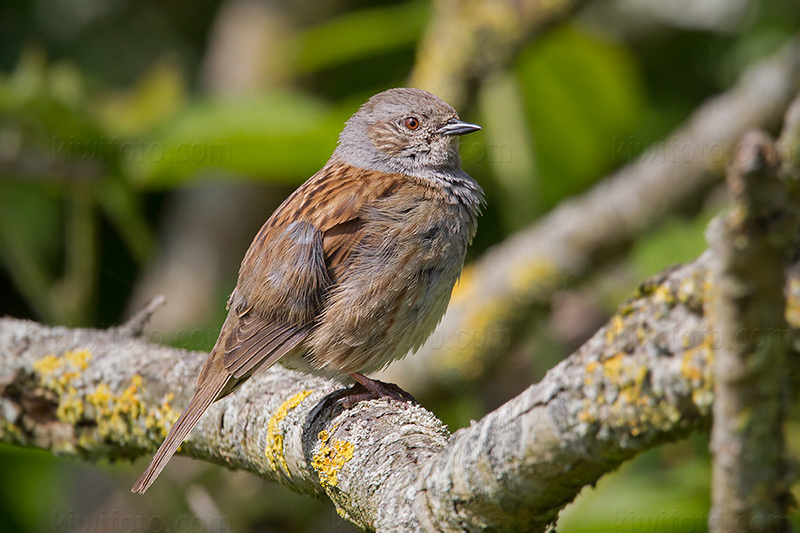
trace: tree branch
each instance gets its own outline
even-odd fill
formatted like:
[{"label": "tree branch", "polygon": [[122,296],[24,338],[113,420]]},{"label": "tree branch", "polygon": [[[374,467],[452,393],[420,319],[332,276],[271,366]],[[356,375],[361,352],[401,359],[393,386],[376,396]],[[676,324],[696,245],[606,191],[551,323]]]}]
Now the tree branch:
[{"label": "tree branch", "polygon": [[[788,531],[787,513],[790,502],[788,470],[784,454],[783,422],[787,389],[786,352],[791,339],[785,317],[784,278],[792,253],[796,253],[799,226],[796,205],[800,205],[800,189],[795,179],[780,179],[781,162],[778,144],[761,132],[751,132],[745,138],[736,160],[728,173],[728,185],[734,200],[731,216],[710,226],[708,236],[716,259],[713,270],[715,288],[709,303],[716,335],[722,340],[714,359],[715,388],[714,421],[711,446],[713,453],[713,506],[709,518],[709,530],[720,533],[750,530],[756,522],[770,531]],[[798,99],[795,111],[800,111]]]},{"label": "tree branch", "polygon": [[157,310],[166,304],[166,296],[159,294],[150,299],[147,303],[123,324],[119,328],[129,333],[133,336],[140,336],[144,333],[145,327]]},{"label": "tree branch", "polygon": [[[345,518],[367,530],[512,530],[541,531],[583,487],[645,449],[707,427],[713,395],[709,359],[714,346],[701,308],[712,283],[708,275],[710,253],[643,285],[612,320],[572,356],[550,371],[544,380],[472,426],[449,436],[442,424],[424,408],[381,401],[364,402],[347,411],[336,407],[338,384],[276,367],[245,384],[237,393],[214,404],[183,446],[180,453],[249,471],[304,493],[327,494]],[[46,327],[32,322],[2,318],[0,332],[0,441],[89,459],[138,457],[155,449],[187,398],[205,354],[152,345],[118,330],[101,331]],[[789,280],[789,317],[799,318],[800,284],[796,275]]]},{"label": "tree branch", "polygon": [[543,1],[538,0],[439,0],[434,3],[433,18],[419,46],[412,78],[411,85],[429,90],[457,108],[464,106],[470,84],[492,72],[507,65],[515,52],[536,34],[565,19],[587,1],[581,0]]}]

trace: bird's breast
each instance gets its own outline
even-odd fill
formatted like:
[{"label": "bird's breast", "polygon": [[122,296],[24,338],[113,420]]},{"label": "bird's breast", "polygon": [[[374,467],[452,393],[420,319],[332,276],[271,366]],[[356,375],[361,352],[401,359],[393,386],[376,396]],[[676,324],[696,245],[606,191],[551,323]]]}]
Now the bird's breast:
[{"label": "bird's breast", "polygon": [[362,213],[363,237],[352,253],[346,270],[342,272],[329,293],[317,326],[307,342],[309,351],[301,368],[333,376],[355,372],[369,373],[376,370],[420,347],[431,334],[445,311],[454,285],[460,273],[467,247],[474,231],[474,215],[463,205],[452,203],[425,188],[408,188],[371,203]]}]

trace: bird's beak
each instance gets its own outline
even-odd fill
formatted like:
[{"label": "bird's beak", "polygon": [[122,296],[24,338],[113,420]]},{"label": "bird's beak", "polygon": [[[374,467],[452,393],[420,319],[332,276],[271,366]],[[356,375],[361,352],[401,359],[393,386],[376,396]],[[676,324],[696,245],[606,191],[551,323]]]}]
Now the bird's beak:
[{"label": "bird's beak", "polygon": [[453,118],[448,120],[446,125],[437,130],[437,133],[448,136],[453,135],[462,135],[478,131],[482,129],[479,125],[465,122],[458,119]]}]

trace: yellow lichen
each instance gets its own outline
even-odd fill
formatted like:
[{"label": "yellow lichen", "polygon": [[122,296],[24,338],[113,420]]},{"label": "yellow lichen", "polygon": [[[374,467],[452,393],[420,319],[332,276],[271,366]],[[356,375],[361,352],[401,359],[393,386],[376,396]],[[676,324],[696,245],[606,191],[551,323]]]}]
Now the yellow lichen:
[{"label": "yellow lichen", "polygon": [[578,417],[581,422],[589,424],[594,423],[597,419],[596,407],[594,402],[588,398],[583,398],[583,410],[579,413]]},{"label": "yellow lichen", "polygon": [[692,387],[692,400],[701,412],[707,413],[713,401],[713,379],[712,372],[714,353],[711,336],[707,336],[699,345],[684,352],[681,363],[681,374],[687,379],[691,381]]},{"label": "yellow lichen", "polygon": [[704,349],[703,345],[686,350],[682,356],[681,367],[681,373],[684,377],[693,382],[700,381],[703,377],[703,373],[701,368],[695,364],[695,357],[698,351]]},{"label": "yellow lichen", "polygon": [[15,444],[24,445],[27,441],[20,427],[6,420],[0,419],[0,440],[8,444]]},{"label": "yellow lichen", "polygon": [[620,376],[623,360],[623,354],[616,354],[603,361],[603,372],[606,377],[610,379],[616,384]]},{"label": "yellow lichen", "polygon": [[132,375],[129,386],[116,395],[106,383],[98,383],[93,390],[79,381],[83,373],[89,366],[93,355],[87,350],[66,351],[61,358],[51,354],[35,362],[33,366],[42,386],[58,394],[60,401],[55,413],[60,421],[74,425],[84,421],[94,422],[96,428],[89,425],[79,430],[76,436],[78,444],[86,447],[95,446],[99,440],[115,440],[130,441],[132,435],[144,439],[149,431],[156,431],[158,437],[163,437],[168,427],[177,419],[178,413],[169,404],[173,395],[167,395],[161,405],[147,409],[139,394],[143,381],[140,375]]},{"label": "yellow lichen", "polygon": [[66,393],[61,398],[56,413],[57,418],[63,422],[73,425],[80,421],[84,411],[84,406],[82,401],[75,388],[70,386]]},{"label": "yellow lichen", "polygon": [[62,374],[56,381],[61,389],[65,390],[66,388],[71,382],[80,377],[80,373],[73,371],[67,371]]},{"label": "yellow lichen", "polygon": [[792,327],[796,328],[800,327],[800,280],[792,277],[789,286],[789,290],[787,296],[787,304],[785,316],[787,321]]},{"label": "yellow lichen", "polygon": [[122,392],[115,403],[120,413],[123,413],[129,416],[129,418],[138,418],[138,417],[142,410],[142,403],[138,395],[138,389],[141,387],[142,379],[140,375],[134,375],[131,379],[131,385]]},{"label": "yellow lichen", "polygon": [[534,261],[519,262],[512,267],[510,277],[513,292],[534,295],[551,291],[554,286],[557,285],[561,270],[552,262],[541,258]]},{"label": "yellow lichen", "polygon": [[92,449],[98,445],[98,440],[95,433],[85,432],[78,436],[77,444],[79,448],[88,449]]},{"label": "yellow lichen", "polygon": [[80,350],[76,351],[67,351],[64,356],[64,357],[72,367],[80,370],[84,370],[89,367],[89,362],[92,357],[91,353],[87,350]]},{"label": "yellow lichen", "polygon": [[703,304],[707,303],[710,299],[714,293],[714,287],[711,281],[711,274],[709,271],[703,280],[702,287],[702,300]]},{"label": "yellow lichen", "polygon": [[621,317],[625,317],[632,314],[635,309],[632,301],[628,301],[621,303],[617,312]]},{"label": "yellow lichen", "polygon": [[95,388],[94,392],[90,393],[86,398],[88,402],[96,408],[98,414],[104,414],[108,411],[108,407],[112,397],[112,393],[109,387],[106,384],[102,383]]},{"label": "yellow lichen", "polygon": [[647,367],[642,365],[643,366],[638,366],[634,367],[633,371],[634,375],[634,383],[637,388],[641,389],[645,382],[649,371]]},{"label": "yellow lichen", "polygon": [[344,465],[353,458],[355,446],[348,441],[340,440],[329,441],[329,434],[323,430],[318,435],[321,445],[319,449],[312,457],[312,466],[319,476],[320,484],[324,487],[335,487],[338,483],[338,475]]},{"label": "yellow lichen", "polygon": [[38,374],[41,385],[61,395],[68,389],[73,381],[80,377],[82,372],[88,367],[88,362],[91,358],[91,353],[87,350],[81,350],[79,351],[66,351],[62,357],[57,357],[52,354],[47,355],[38,360],[33,363],[33,370]]},{"label": "yellow lichen", "polygon": [[[166,421],[174,421],[178,413],[172,409],[166,399],[161,406],[153,408],[147,411],[138,393],[143,379],[138,375],[134,375],[131,379],[131,384],[118,395],[114,394],[108,386],[102,383],[97,386],[94,391],[86,396],[87,403],[93,407],[98,428],[98,433],[105,438],[119,437],[124,434],[131,433],[137,436],[145,436],[145,430],[157,429],[160,435],[165,434]],[[144,414],[144,429],[141,424],[134,423]],[[167,398],[171,399],[173,395],[169,394]]]},{"label": "yellow lichen", "polygon": [[468,311],[464,321],[463,332],[442,347],[442,354],[438,359],[439,364],[447,371],[458,374],[461,379],[468,380],[474,379],[483,373],[485,364],[483,356],[491,347],[498,348],[497,344],[503,341],[500,336],[492,334],[498,324],[502,324],[509,309],[507,302],[496,301],[480,306]]},{"label": "yellow lichen", "polygon": [[585,376],[584,381],[585,385],[589,386],[594,383],[594,376],[593,376],[599,364],[595,361],[591,361],[586,365],[585,370]]},{"label": "yellow lichen", "polygon": [[635,405],[637,402],[638,395],[641,391],[638,390],[633,387],[624,387],[619,392],[619,399],[630,405]]},{"label": "yellow lichen", "polygon": [[145,418],[145,428],[150,431],[157,430],[164,438],[168,434],[169,428],[174,424],[178,417],[178,412],[171,407],[170,404],[174,397],[173,393],[168,393],[165,397],[161,405],[157,408],[151,408]]},{"label": "yellow lichen", "polygon": [[606,329],[605,336],[608,344],[612,344],[618,335],[623,331],[625,327],[625,323],[622,317],[618,314],[612,317],[610,324]]},{"label": "yellow lichen", "polygon": [[64,363],[64,359],[59,358],[52,354],[49,354],[38,360],[33,363],[33,370],[41,376],[45,378],[61,368]]},{"label": "yellow lichen", "polygon": [[665,284],[663,284],[658,286],[654,292],[653,297],[653,302],[661,304],[674,305],[676,301],[675,295],[671,292],[670,288]]},{"label": "yellow lichen", "polygon": [[306,390],[298,393],[287,400],[277,409],[268,422],[267,435],[267,445],[264,452],[272,469],[277,471],[279,466],[285,471],[289,471],[283,454],[284,434],[280,427],[281,423],[291,410],[298,406],[306,397],[314,392],[311,390]]},{"label": "yellow lichen", "polygon": [[676,297],[678,301],[690,307],[698,309],[702,307],[702,300],[703,296],[701,292],[703,289],[703,284],[705,277],[701,270],[700,272],[695,272],[681,282],[678,288]]},{"label": "yellow lichen", "polygon": [[[602,362],[603,366],[603,374],[607,380],[606,389],[616,391],[609,404],[610,425],[628,430],[631,436],[637,437],[651,427],[664,428],[677,422],[681,416],[677,409],[662,397],[656,396],[647,387],[648,370],[646,366],[635,364],[632,359],[628,359],[622,354],[615,354]],[[595,405],[587,405],[584,412],[579,415],[579,421],[591,421],[590,414]],[[594,404],[601,405],[607,401],[604,395],[596,399]]]}]

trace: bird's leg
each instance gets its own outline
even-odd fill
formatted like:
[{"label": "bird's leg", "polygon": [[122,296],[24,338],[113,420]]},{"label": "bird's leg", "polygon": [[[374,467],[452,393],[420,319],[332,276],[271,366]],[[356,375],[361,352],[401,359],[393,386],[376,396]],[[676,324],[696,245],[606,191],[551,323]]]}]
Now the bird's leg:
[{"label": "bird's leg", "polygon": [[387,383],[371,379],[359,373],[353,373],[349,376],[354,379],[357,383],[347,390],[344,396],[340,400],[345,408],[349,408],[361,401],[369,400],[373,399],[386,398],[401,402],[417,403],[415,399],[407,392],[403,390],[395,384]]}]

